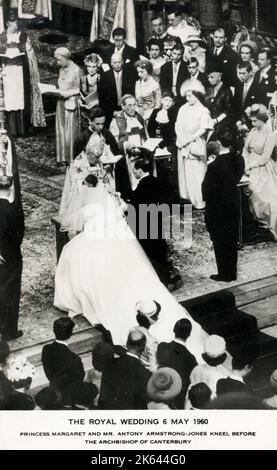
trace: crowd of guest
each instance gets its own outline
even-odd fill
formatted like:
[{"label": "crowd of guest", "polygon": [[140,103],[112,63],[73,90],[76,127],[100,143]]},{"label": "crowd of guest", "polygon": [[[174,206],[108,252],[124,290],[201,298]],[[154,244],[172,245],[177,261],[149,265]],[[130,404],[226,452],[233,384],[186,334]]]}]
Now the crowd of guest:
[{"label": "crowd of guest", "polygon": [[212,335],[205,339],[203,356],[198,360],[189,350],[187,345],[193,326],[188,318],[179,319],[174,326],[174,340],[170,342],[159,342],[151,335],[151,327],[159,321],[159,314],[156,302],[148,300],[144,300],[137,303],[137,324],[129,333],[125,347],[114,345],[109,342],[97,343],[92,352],[92,362],[86,374],[81,358],[70,349],[69,342],[75,325],[70,317],[59,317],[54,323],[55,341],[43,346],[41,359],[45,376],[40,380],[46,385],[32,389],[32,381],[35,377],[35,369],[23,354],[11,354],[8,342],[0,341],[0,410],[57,410],[108,409],[112,410],[127,409],[137,410],[144,409],[154,410],[169,409],[173,410],[182,409],[276,409],[277,371],[272,371],[266,391],[267,398],[262,401],[254,392],[251,385],[255,379],[255,358],[242,355],[234,356],[231,361],[226,349],[226,343],[222,336]]},{"label": "crowd of guest", "polygon": [[[235,51],[227,42],[227,34],[221,26],[212,33],[212,41],[207,41],[201,31],[201,26],[196,19],[183,15],[177,8],[165,15],[155,14],[152,19],[152,33],[146,42],[143,55],[126,43],[126,31],[122,28],[117,28],[112,32],[113,44],[105,44],[101,58],[101,43],[84,61],[86,72],[80,80],[82,99],[79,103],[82,111],[88,111],[82,125],[87,127],[86,120],[90,123],[94,112],[98,113],[97,105],[102,110],[105,118],[104,127],[112,133],[118,145],[112,149],[125,157],[115,168],[121,167],[116,186],[126,201],[138,183],[132,176],[132,164],[128,151],[135,146],[147,146],[149,138],[160,138],[159,148],[166,149],[171,159],[171,171],[167,169],[167,193],[174,202],[191,203],[194,209],[205,209],[209,178],[205,178],[208,166],[207,142],[228,142],[227,150],[218,152],[217,159],[227,161],[226,155],[232,154],[234,164],[229,166],[230,174],[236,173],[232,179],[235,189],[242,176],[249,184],[249,207],[258,227],[267,231],[272,240],[277,239],[276,192],[276,177],[275,150],[277,143],[275,131],[274,106],[275,93],[277,89],[272,51],[257,45],[252,39],[241,41]],[[57,144],[63,138],[72,148],[72,140],[78,140],[73,132],[66,132],[64,127],[59,121],[60,110],[57,114]],[[60,77],[70,80],[68,49],[60,48],[54,54],[64,56],[64,65],[61,65]],[[61,94],[58,105],[67,107],[68,100],[78,96],[78,90],[70,84],[69,99]],[[225,218],[225,228],[237,244],[238,223],[227,227],[229,221]],[[57,145],[57,159],[60,164],[68,164],[73,160],[70,151],[64,159]],[[225,208],[216,195],[213,199],[212,211],[224,212]],[[75,121],[75,130],[80,124],[80,117],[76,111],[65,110]],[[236,277],[236,273],[226,277],[219,269],[217,281]],[[214,217],[213,233],[219,229],[220,222]],[[235,156],[240,160],[240,172],[236,174],[237,162]],[[228,196],[237,199],[238,195],[233,189]],[[219,182],[221,175],[220,170],[216,177]],[[79,77],[84,73],[79,67]],[[242,166],[241,154],[244,160],[244,170]],[[158,176],[165,178],[161,170]]]},{"label": "crowd of guest", "polygon": [[[213,244],[218,273],[210,276],[213,281],[231,282],[237,279],[237,256],[239,213],[239,195],[237,186],[243,176],[248,183],[250,209],[256,221],[277,241],[277,168],[274,159],[276,146],[275,107],[277,88],[271,50],[259,48],[252,40],[242,42],[236,52],[228,45],[225,30],[219,27],[213,34],[213,48],[209,47],[201,31],[201,26],[195,18],[184,18],[178,9],[167,14],[167,21],[159,14],[152,18],[153,34],[146,43],[143,56],[126,43],[126,30],[117,27],[112,33],[113,43],[101,58],[101,47],[85,56],[83,69],[72,61],[70,51],[63,46],[56,49],[55,56],[59,70],[56,118],[56,139],[57,165],[67,167],[68,197],[62,200],[61,208],[74,202],[71,174],[82,176],[81,184],[97,185],[97,179],[87,179],[92,166],[99,178],[112,180],[122,199],[137,207],[141,204],[160,204],[166,201],[192,204],[194,210],[205,210],[205,223]],[[28,392],[35,371],[25,357],[11,358],[7,341],[20,337],[23,332],[17,329],[22,263],[20,248],[24,228],[18,230],[18,216],[11,202],[13,179],[5,174],[0,176],[0,281],[13,278],[7,287],[3,281],[0,286],[1,328],[0,355],[0,409],[149,409],[258,408],[276,408],[276,393],[264,404],[255,398],[247,379],[252,363],[235,356],[230,366],[224,338],[214,335],[206,338],[201,362],[185,347],[193,326],[186,317],[174,325],[175,340],[169,343],[156,341],[153,325],[159,322],[159,308],[156,301],[140,301],[137,305],[137,323],[126,338],[126,347],[103,343],[96,345],[92,356],[94,373],[86,376],[81,358],[69,349],[68,342],[73,333],[74,323],[70,317],[61,317],[54,322],[55,341],[43,347],[41,361],[49,385],[33,397]],[[166,240],[139,240],[163,283],[172,291],[180,286],[180,277],[168,260]],[[162,189],[160,177],[155,175],[155,152],[145,148],[148,138],[160,138],[156,148],[166,149],[176,172]],[[269,379],[276,392],[276,370]],[[9,289],[16,287],[16,295],[12,296]]]}]

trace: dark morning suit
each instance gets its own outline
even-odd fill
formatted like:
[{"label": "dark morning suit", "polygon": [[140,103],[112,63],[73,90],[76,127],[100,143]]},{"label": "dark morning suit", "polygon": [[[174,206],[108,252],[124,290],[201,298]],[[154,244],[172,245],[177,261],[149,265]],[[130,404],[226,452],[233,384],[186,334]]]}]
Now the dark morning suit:
[{"label": "dark morning suit", "polygon": [[178,372],[181,377],[182,381],[182,390],[179,394],[174,401],[176,408],[180,409],[184,409],[185,398],[190,381],[190,375],[193,369],[197,364],[195,357],[189,352],[185,345],[180,343],[173,340],[172,342],[168,343],[163,342],[158,345],[157,354],[157,360],[160,367],[169,367],[174,369]]},{"label": "dark morning suit", "polygon": [[168,283],[171,266],[167,259],[167,245],[166,241],[163,237],[163,230],[162,223],[159,219],[158,226],[158,235],[156,239],[151,238],[150,229],[150,219],[153,224],[153,218],[151,219],[148,213],[146,238],[142,238],[141,230],[145,229],[145,222],[143,223],[139,217],[139,211],[140,205],[150,205],[148,204],[158,205],[167,201],[164,193],[164,189],[159,180],[153,176],[149,175],[142,178],[139,182],[137,187],[133,193],[131,201],[136,210],[137,221],[136,222],[136,231],[138,240],[149,258],[162,282],[166,284]]},{"label": "dark morning suit", "polygon": [[255,83],[260,85],[262,92],[264,101],[261,103],[267,106],[268,106],[269,102],[271,99],[272,95],[277,89],[277,87],[275,77],[275,71],[273,66],[271,66],[267,73],[266,72],[267,78],[262,77],[262,80],[260,80],[261,76],[261,71],[259,70],[255,73],[254,80]]},{"label": "dark morning suit", "polygon": [[[106,117],[106,124],[108,128],[113,116],[114,111],[122,109],[118,104],[118,100],[115,77],[113,69],[111,69],[106,72],[104,72],[100,80],[98,90],[100,107],[104,110]],[[135,83],[136,79],[135,72],[131,65],[125,64],[122,69],[122,97],[126,94],[130,94],[134,96],[135,90]]]},{"label": "dark morning suit", "polygon": [[257,81],[253,80],[250,86],[244,99],[243,100],[244,83],[240,82],[236,85],[235,90],[234,96],[232,104],[232,111],[234,118],[236,122],[243,119],[246,120],[245,111],[248,107],[250,107],[254,104],[261,103],[265,103],[265,94],[262,88]]},{"label": "dark morning suit", "polygon": [[[122,57],[124,62],[129,61],[133,64],[134,63],[139,60],[139,55],[136,49],[132,47],[125,43],[125,45],[122,52]],[[114,53],[118,52],[117,51],[114,44],[113,45],[111,57]]]},{"label": "dark morning suit", "polygon": [[238,80],[237,75],[237,66],[239,62],[239,56],[230,46],[224,45],[220,53],[216,56],[214,53],[215,48],[210,50],[207,55],[207,73],[209,73],[209,70],[214,63],[220,64],[222,69],[223,75],[223,82],[228,86],[235,86]]},{"label": "dark morning suit", "polygon": [[215,125],[213,135],[209,140],[215,140],[223,134],[227,130],[232,128],[233,124],[231,109],[233,99],[233,95],[231,89],[225,85],[223,83],[214,97],[214,88],[210,87],[206,90],[205,103],[211,114],[211,118],[214,119],[218,118],[222,113],[226,113],[226,117],[220,122]]},{"label": "dark morning suit", "polygon": [[[174,62],[170,61],[162,65],[160,73],[160,86],[162,91],[167,90],[172,91],[173,81],[173,63]],[[189,79],[190,75],[189,74],[186,63],[182,60],[181,60],[178,72],[176,86],[177,100],[179,101],[181,100],[180,89],[185,80]]]},{"label": "dark morning suit", "polygon": [[243,158],[232,153],[219,156],[215,161],[208,165],[207,171],[202,186],[203,198],[206,203],[205,214],[205,223],[213,244],[218,271],[218,274],[222,277],[232,279],[236,278],[237,272],[237,248],[239,225],[239,191],[236,185],[239,183],[244,171],[244,162]]},{"label": "dark morning suit", "polygon": [[20,216],[15,203],[11,204],[5,199],[0,199],[0,254],[5,259],[4,263],[0,265],[0,331],[5,335],[12,336],[17,330],[18,325],[19,307],[21,286],[22,264],[21,245],[24,233],[23,212],[22,217]]},{"label": "dark morning suit", "polygon": [[147,409],[147,404],[150,400],[147,396],[147,384],[151,374],[140,362],[139,358],[126,354],[115,360],[113,366],[113,382],[112,392],[110,395],[111,405],[112,403],[111,409]]},{"label": "dark morning suit", "polygon": [[53,343],[45,345],[42,350],[42,363],[45,374],[51,386],[61,393],[65,402],[71,401],[74,388],[78,393],[78,389],[82,386],[85,374],[83,364],[79,356],[71,351],[66,345],[55,341]]},{"label": "dark morning suit", "polygon": [[209,85],[209,82],[206,74],[202,72],[199,71],[197,75],[197,80],[201,82],[205,89],[207,89]]}]

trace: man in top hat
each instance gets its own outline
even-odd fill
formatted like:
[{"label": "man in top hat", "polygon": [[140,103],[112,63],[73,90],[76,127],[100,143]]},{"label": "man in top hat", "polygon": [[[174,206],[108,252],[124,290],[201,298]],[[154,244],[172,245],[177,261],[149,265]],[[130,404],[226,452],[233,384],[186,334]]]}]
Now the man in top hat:
[{"label": "man in top hat", "polygon": [[9,202],[13,181],[12,177],[6,176],[0,176],[0,329],[3,339],[8,341],[22,336],[23,332],[18,329],[18,324],[19,308],[21,288],[22,262],[21,248],[24,232],[24,225],[18,216],[18,212],[15,204]]},{"label": "man in top hat", "polygon": [[216,386],[218,380],[230,376],[231,372],[225,368],[223,364],[227,358],[226,349],[226,345],[225,340],[221,336],[215,335],[211,335],[204,341],[204,352],[202,356],[206,364],[201,364],[196,366],[192,371],[190,375],[190,387],[198,383],[202,382],[206,383],[212,392],[211,399],[216,398]]},{"label": "man in top hat", "polygon": [[231,108],[233,99],[233,95],[231,89],[223,81],[223,70],[221,65],[216,60],[212,64],[210,63],[208,71],[208,77],[209,85],[206,91],[205,103],[210,112],[214,127],[214,131],[211,137],[211,140],[215,140],[228,130],[232,129],[233,125]]},{"label": "man in top hat", "polygon": [[192,58],[196,58],[198,61],[198,70],[202,73],[204,73],[206,69],[206,50],[205,48],[206,44],[204,40],[200,36],[193,34],[195,35],[189,35],[187,39],[184,44],[185,48],[186,48],[185,53],[185,58],[184,56],[185,61],[187,61]]},{"label": "man in top hat", "polygon": [[211,279],[218,282],[229,282],[237,279],[237,250],[239,227],[239,191],[237,186],[244,172],[244,161],[242,157],[235,153],[232,149],[232,135],[229,136],[221,137],[220,142],[209,142],[207,146],[208,166],[206,174],[202,184],[202,190],[203,198],[206,202],[205,213],[205,223],[213,244],[218,273],[210,276]]},{"label": "man in top hat", "polygon": [[223,28],[219,28],[215,30],[213,35],[214,45],[213,49],[208,51],[207,62],[208,69],[211,62],[217,61],[222,67],[222,77],[223,81],[226,86],[235,86],[237,80],[237,72],[236,67],[239,62],[239,58],[236,52],[230,47],[226,44],[227,40],[225,31]]},{"label": "man in top hat", "polygon": [[46,125],[41,93],[38,87],[39,75],[38,67],[36,57],[30,41],[26,33],[18,30],[16,9],[10,9],[8,14],[7,23],[7,29],[0,34],[0,64],[3,69],[3,85],[5,105],[5,109],[7,113],[7,125],[10,135],[19,136],[23,136],[33,131],[33,127],[45,127]]},{"label": "man in top hat", "polygon": [[176,370],[180,374],[182,381],[182,388],[179,395],[176,398],[174,402],[176,408],[183,409],[185,398],[189,384],[189,378],[192,371],[197,364],[196,358],[190,352],[186,347],[186,342],[191,333],[192,327],[190,320],[184,318],[177,321],[174,327],[174,331],[175,339],[169,343],[162,342],[158,345],[157,356],[159,367],[170,367]]}]

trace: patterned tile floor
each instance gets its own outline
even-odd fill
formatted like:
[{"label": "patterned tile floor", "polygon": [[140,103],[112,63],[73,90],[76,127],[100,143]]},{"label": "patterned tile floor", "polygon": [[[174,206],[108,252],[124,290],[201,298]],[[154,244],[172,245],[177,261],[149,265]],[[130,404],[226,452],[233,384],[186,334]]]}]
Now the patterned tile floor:
[{"label": "patterned tile floor", "polygon": [[[20,169],[24,208],[26,219],[26,233],[23,245],[24,268],[23,273],[22,292],[20,318],[20,326],[24,331],[25,335],[11,346],[28,345],[43,340],[52,336],[52,322],[60,313],[53,308],[54,276],[56,259],[55,252],[55,236],[54,229],[51,223],[51,217],[57,212],[63,183],[64,177],[55,165],[54,142],[54,133],[52,127],[34,136],[16,140],[16,146]],[[215,271],[214,257],[208,235],[205,229],[202,211],[193,212],[192,229],[193,240],[191,248],[186,248],[182,235],[176,236],[171,243],[172,258],[176,267],[180,270],[184,281],[183,287],[174,293],[177,299],[181,300],[213,291],[226,287],[225,283],[215,283],[209,279],[209,275]],[[238,279],[233,285],[268,276],[277,272],[277,244],[272,242],[265,242],[252,246],[245,246],[239,253],[239,274]],[[87,325],[85,318],[78,317],[77,328],[80,329]]]}]

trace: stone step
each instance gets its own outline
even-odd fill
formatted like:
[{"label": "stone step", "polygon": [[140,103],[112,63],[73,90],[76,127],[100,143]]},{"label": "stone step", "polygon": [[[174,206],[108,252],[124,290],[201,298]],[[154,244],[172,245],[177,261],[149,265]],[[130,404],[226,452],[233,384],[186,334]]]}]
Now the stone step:
[{"label": "stone step", "polygon": [[277,324],[277,295],[273,295],[262,300],[257,301],[248,305],[243,306],[243,310],[246,314],[250,314],[257,319],[257,325],[258,329],[265,328]]},{"label": "stone step", "polygon": [[182,301],[181,304],[190,311],[194,312],[199,318],[204,317],[236,307],[238,308],[259,301],[277,294],[277,275],[276,275],[241,284],[228,288]]},{"label": "stone step", "polygon": [[241,335],[234,337],[226,339],[227,348],[232,356],[241,355],[249,356],[255,358],[264,357],[273,353],[277,352],[277,339],[260,331],[255,331],[247,333],[242,333]]},{"label": "stone step", "polygon": [[216,334],[225,338],[225,339],[233,337],[240,335],[242,331],[246,333],[257,330],[257,323],[256,318],[248,314],[246,314],[240,310],[235,308],[226,311],[220,312],[214,315],[210,315],[206,317],[199,320],[193,315],[192,315],[195,320],[199,322],[205,331],[209,334]]},{"label": "stone step", "polygon": [[277,294],[277,275],[275,275],[252,281],[254,282],[249,282],[239,285],[232,287],[230,290],[234,296],[236,301],[236,306],[239,307],[258,301]]}]

